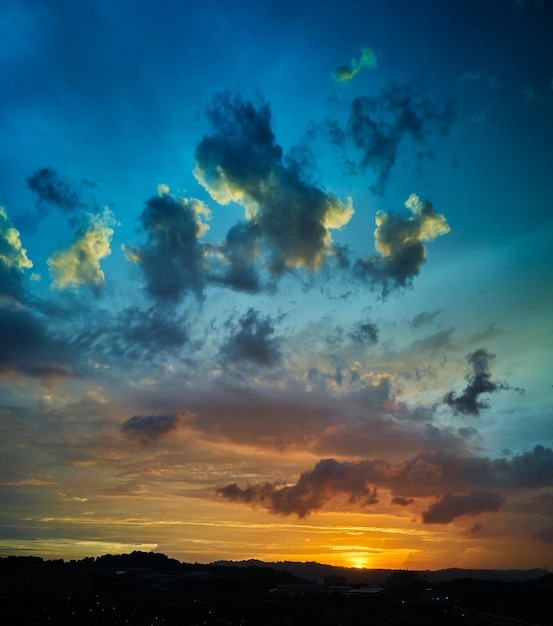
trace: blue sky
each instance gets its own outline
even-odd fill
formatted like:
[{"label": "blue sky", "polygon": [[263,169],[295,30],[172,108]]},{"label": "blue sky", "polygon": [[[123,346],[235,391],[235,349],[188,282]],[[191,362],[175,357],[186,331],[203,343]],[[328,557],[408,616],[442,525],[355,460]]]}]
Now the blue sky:
[{"label": "blue sky", "polygon": [[1,552],[68,557],[148,548],[191,561],[250,558],[307,560],[377,567],[540,567],[553,542],[553,429],[551,425],[552,271],[553,54],[551,5],[540,0],[339,2],[118,2],[7,1],[0,12],[0,302]]}]

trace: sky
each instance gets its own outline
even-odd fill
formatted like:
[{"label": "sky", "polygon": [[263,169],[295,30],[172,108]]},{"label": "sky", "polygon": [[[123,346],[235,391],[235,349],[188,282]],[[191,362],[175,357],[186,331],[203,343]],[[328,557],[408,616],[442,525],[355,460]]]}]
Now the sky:
[{"label": "sky", "polygon": [[354,567],[405,569],[544,567],[553,563],[553,263],[550,244],[553,238],[553,3],[546,0],[233,1],[4,0],[0,16],[0,553],[70,559],[143,550],[160,552],[189,563],[247,559],[309,561]]}]

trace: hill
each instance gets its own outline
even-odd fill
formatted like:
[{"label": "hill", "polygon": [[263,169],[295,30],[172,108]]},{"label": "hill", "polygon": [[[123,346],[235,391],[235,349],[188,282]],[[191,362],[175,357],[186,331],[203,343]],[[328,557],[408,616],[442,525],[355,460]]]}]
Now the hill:
[{"label": "hill", "polygon": [[[349,583],[378,585],[393,574],[405,571],[406,570],[350,568],[323,564],[315,562],[296,562],[290,561],[268,562],[251,559],[243,561],[216,561],[211,564],[215,566],[227,566],[248,567],[252,566],[267,567],[285,570],[300,578],[316,582],[319,578],[332,576],[345,577]],[[421,570],[414,572],[418,577],[435,584],[458,579],[470,578],[477,580],[488,580],[513,581],[523,582],[540,578],[547,574],[547,570],[540,568],[526,570],[510,569],[506,570],[494,569],[474,569],[449,568],[438,570]]]}]

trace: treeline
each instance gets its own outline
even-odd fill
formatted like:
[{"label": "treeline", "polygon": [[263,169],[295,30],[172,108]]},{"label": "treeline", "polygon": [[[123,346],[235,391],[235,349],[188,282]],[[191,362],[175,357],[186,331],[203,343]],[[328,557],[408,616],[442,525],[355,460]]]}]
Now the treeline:
[{"label": "treeline", "polygon": [[185,564],[160,553],[137,551],[126,554],[107,554],[95,557],[91,556],[76,560],[52,559],[47,560],[36,556],[8,556],[0,559],[0,568],[23,567],[52,567],[61,568],[65,567],[122,569],[129,568],[146,568],[161,571],[185,570],[191,567],[198,567],[197,565]]},{"label": "treeline", "polygon": [[307,581],[288,571],[263,565],[253,565],[246,567],[240,567],[233,565],[223,565],[192,563],[184,563],[160,553],[137,551],[125,554],[107,554],[95,557],[86,557],[82,559],[73,559],[66,561],[62,559],[44,559],[34,556],[11,556],[0,558],[0,572],[27,571],[43,572],[54,571],[64,573],[76,572],[103,573],[127,572],[135,574],[141,570],[178,576],[197,575],[196,581],[218,581],[225,584],[235,583],[260,589],[285,584],[306,583]]}]

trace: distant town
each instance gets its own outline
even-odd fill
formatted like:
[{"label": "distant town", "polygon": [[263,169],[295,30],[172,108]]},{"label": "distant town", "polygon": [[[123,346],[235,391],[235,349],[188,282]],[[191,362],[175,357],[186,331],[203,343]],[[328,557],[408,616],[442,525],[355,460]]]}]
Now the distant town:
[{"label": "distant town", "polygon": [[126,624],[140,626],[243,625],[292,626],[296,625],[345,626],[392,624],[432,625],[463,624],[495,624],[509,626],[544,626],[551,623],[551,598],[553,594],[553,576],[544,569],[526,570],[453,570],[427,571],[352,569],[312,563],[244,561],[240,562],[221,561],[209,564],[183,563],[159,553],[133,552],[129,554],[88,557],[78,560],[48,560],[32,556],[8,556],[0,559],[0,622],[5,626]]}]

